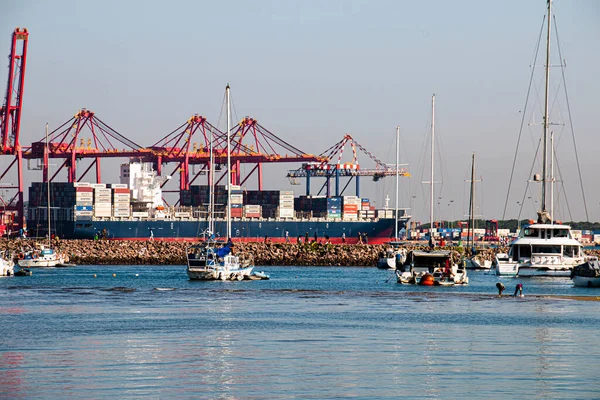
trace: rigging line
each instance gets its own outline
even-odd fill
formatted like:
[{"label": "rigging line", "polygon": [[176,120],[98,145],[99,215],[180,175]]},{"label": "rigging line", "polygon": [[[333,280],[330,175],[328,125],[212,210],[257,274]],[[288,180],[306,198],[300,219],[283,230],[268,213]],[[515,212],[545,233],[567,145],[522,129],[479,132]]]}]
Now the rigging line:
[{"label": "rigging line", "polygon": [[[581,170],[575,138],[575,134],[572,119],[569,99],[567,89],[565,74],[565,68],[564,63],[561,62],[561,72],[566,100],[567,110],[568,111],[569,123],[571,130],[578,172],[583,200],[584,207],[586,216],[586,220],[589,221],[589,217],[586,199],[582,177]],[[557,45],[559,53],[560,60],[563,60],[559,37],[558,36],[558,30],[556,24],[556,19],[554,16],[554,23],[555,31],[557,39]]]},{"label": "rigging line", "polygon": [[[520,220],[522,210],[523,210],[524,205],[527,194],[532,194],[529,197],[533,199],[534,198],[533,193],[530,192],[530,181],[528,178],[527,182],[526,187],[521,200],[519,212],[518,217]],[[533,174],[533,170],[535,166],[535,160],[537,159],[540,149],[542,141],[542,137],[538,141],[538,145],[536,149],[530,171],[528,175],[530,178]],[[534,204],[535,206],[535,202],[534,200]]]},{"label": "rigging line", "polygon": [[[506,211],[508,204],[510,193],[510,188],[511,188],[514,175],[518,152],[519,144],[521,139],[526,112],[530,94],[531,90],[531,85],[534,77],[535,67],[533,67],[530,77],[530,81],[523,110],[517,143],[513,160],[512,170],[510,175],[508,188],[502,217],[503,221],[505,219]],[[540,30],[540,31],[536,48],[535,53],[533,66],[535,64],[539,50],[539,47],[543,31],[545,16]]]},{"label": "rigging line", "polygon": [[[561,186],[563,190],[564,194],[564,202],[565,202],[570,221],[573,221],[573,219],[570,206],[564,185],[564,180],[562,176],[562,171],[558,162],[557,154],[553,149],[556,167],[558,172],[559,178],[561,182]],[[553,220],[555,220],[554,216],[552,216]]]}]

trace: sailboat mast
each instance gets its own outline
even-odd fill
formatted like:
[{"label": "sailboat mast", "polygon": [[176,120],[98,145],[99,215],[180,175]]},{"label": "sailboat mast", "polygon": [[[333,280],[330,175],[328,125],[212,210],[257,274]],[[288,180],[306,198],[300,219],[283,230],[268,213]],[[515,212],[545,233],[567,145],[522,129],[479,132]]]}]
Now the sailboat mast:
[{"label": "sailboat mast", "polygon": [[209,184],[209,205],[208,216],[209,220],[208,227],[211,237],[214,233],[214,154],[213,149],[214,137],[214,133],[211,129],[210,136],[210,140],[209,145],[210,149]]},{"label": "sailboat mast", "polygon": [[399,170],[398,172],[399,166],[399,148],[400,150],[399,141],[400,129],[398,125],[396,128],[396,179],[395,186],[396,184],[395,205],[395,241],[398,242],[398,214],[399,198],[398,200],[399,192]]},{"label": "sailboat mast", "polygon": [[543,133],[543,160],[542,183],[541,212],[546,211],[546,194],[547,176],[548,150],[547,145],[548,139],[549,117],[549,100],[550,66],[550,48],[551,26],[551,0],[547,0],[548,7],[547,14],[547,32],[546,53],[545,76],[545,87],[544,110]]},{"label": "sailboat mast", "polygon": [[231,210],[231,149],[230,132],[231,128],[230,126],[231,122],[230,99],[230,87],[228,83],[226,87],[227,111],[227,231],[226,231],[228,240],[231,236],[231,216],[230,218]]},{"label": "sailboat mast", "polygon": [[430,237],[433,238],[432,233],[433,228],[434,198],[434,164],[435,132],[435,93],[432,96],[432,112],[431,135],[431,169],[430,192]]},{"label": "sailboat mast", "polygon": [[554,175],[554,132],[550,132],[550,148],[551,146],[550,153],[550,213],[551,223],[554,224],[554,181],[555,183]]},{"label": "sailboat mast", "polygon": [[[46,177],[47,189],[47,211],[48,233],[48,245],[51,249],[51,222],[50,211],[51,213],[50,204],[50,177],[49,172]],[[46,159],[49,160],[49,156],[48,135],[48,123],[46,123],[45,130],[45,145]]]},{"label": "sailboat mast", "polygon": [[469,249],[473,243],[474,245],[474,200],[475,194],[474,190],[475,178],[475,153],[473,153],[472,158],[471,184],[470,189],[469,217],[469,221],[467,245]]}]

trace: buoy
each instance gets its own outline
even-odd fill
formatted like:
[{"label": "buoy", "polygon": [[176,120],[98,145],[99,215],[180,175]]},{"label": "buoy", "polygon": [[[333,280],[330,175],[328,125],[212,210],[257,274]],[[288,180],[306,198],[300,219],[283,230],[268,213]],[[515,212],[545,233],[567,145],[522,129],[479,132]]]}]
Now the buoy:
[{"label": "buoy", "polygon": [[116,277],[116,274],[114,273],[111,275],[114,277]]},{"label": "buoy", "polygon": [[93,277],[96,278],[98,276],[95,274],[93,274]]},{"label": "buoy", "polygon": [[420,285],[429,286],[433,286],[434,284],[434,280],[433,275],[429,274],[431,273],[426,273],[426,274],[422,276],[419,282]]},{"label": "buoy", "polygon": [[138,275],[140,274],[135,274],[136,277],[140,276]]}]

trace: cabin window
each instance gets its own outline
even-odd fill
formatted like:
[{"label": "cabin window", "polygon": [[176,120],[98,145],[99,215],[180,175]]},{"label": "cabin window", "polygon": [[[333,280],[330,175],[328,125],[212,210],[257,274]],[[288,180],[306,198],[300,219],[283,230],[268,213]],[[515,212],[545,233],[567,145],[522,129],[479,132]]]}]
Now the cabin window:
[{"label": "cabin window", "polygon": [[554,230],[554,237],[563,238],[567,238],[568,236],[568,230],[566,229],[558,229]]},{"label": "cabin window", "polygon": [[525,228],[524,231],[524,237],[538,237],[538,230],[536,229],[529,228]]},{"label": "cabin window", "polygon": [[518,257],[521,258],[527,257],[527,258],[531,257],[531,247],[528,245],[524,246],[519,246],[519,253]]},{"label": "cabin window", "polygon": [[533,253],[555,254],[560,254],[561,252],[561,247],[562,246],[559,245],[555,246],[534,246],[533,249]]},{"label": "cabin window", "polygon": [[83,224],[76,224],[76,228],[82,228],[83,226]]},{"label": "cabin window", "polygon": [[577,246],[564,246],[563,252],[563,256],[568,257],[575,257],[579,256],[579,247]]}]

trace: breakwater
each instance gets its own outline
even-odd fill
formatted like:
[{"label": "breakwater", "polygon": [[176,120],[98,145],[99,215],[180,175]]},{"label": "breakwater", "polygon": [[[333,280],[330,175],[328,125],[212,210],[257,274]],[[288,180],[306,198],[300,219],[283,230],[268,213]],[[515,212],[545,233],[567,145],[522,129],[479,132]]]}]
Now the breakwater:
[{"label": "breakwater", "polygon": [[[163,241],[159,240],[137,241],[113,240],[61,240],[53,243],[58,252],[68,255],[70,263],[101,265],[177,265],[186,264],[186,247],[194,242],[188,241]],[[338,266],[375,266],[380,254],[385,251],[386,245],[345,244],[335,244],[311,243],[307,244],[247,242],[235,244],[234,251],[253,254],[255,265]],[[29,248],[34,248],[47,242],[30,239],[0,239],[1,248],[10,251],[14,256]],[[458,262],[464,252],[464,247],[445,247],[444,249],[452,250],[454,261]],[[479,250],[479,258],[490,260],[494,257],[495,249]],[[407,250],[426,249],[421,245],[406,245]],[[589,253],[600,253],[596,250]]]}]

